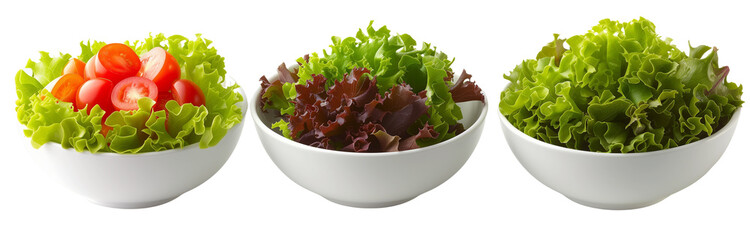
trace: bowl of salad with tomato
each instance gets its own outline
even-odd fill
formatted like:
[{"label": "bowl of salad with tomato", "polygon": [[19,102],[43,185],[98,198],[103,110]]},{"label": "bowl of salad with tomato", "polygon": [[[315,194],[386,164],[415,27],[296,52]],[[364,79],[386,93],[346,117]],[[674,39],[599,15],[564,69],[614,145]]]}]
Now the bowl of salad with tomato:
[{"label": "bowl of salad with tomato", "polygon": [[340,38],[334,36],[330,51],[324,51],[322,55],[315,53],[300,58],[288,66],[282,63],[274,74],[260,78],[260,87],[251,98],[251,114],[261,141],[270,157],[283,173],[299,185],[333,202],[347,206],[370,208],[394,206],[408,201],[438,186],[453,176],[470,157],[480,138],[487,110],[485,96],[466,71],[457,74],[451,67],[453,60],[427,43],[421,46],[408,34],[392,34],[385,26],[375,29],[371,22],[365,31],[360,29],[356,37]]},{"label": "bowl of salad with tomato", "polygon": [[159,205],[170,201],[205,182],[223,166],[236,146],[244,123],[243,119],[247,106],[243,92],[239,85],[227,79],[223,59],[211,45],[211,41],[198,35],[193,39],[178,35],[168,36],[157,34],[140,41],[117,43],[107,43],[96,41],[81,42],[81,53],[76,58],[66,53],[54,57],[43,51],[38,61],[29,60],[25,69],[19,70],[15,77],[18,99],[16,103],[17,118],[24,128],[23,132],[31,141],[30,155],[62,185],[100,205],[118,208],[141,208]]}]

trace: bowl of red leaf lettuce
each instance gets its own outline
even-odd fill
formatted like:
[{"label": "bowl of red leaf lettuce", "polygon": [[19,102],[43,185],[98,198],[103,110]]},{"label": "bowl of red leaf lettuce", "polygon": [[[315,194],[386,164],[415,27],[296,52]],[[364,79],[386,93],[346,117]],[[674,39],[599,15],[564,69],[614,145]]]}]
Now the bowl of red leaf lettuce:
[{"label": "bowl of red leaf lettuce", "polygon": [[502,93],[499,108],[504,134],[515,156],[528,171],[541,182],[576,202],[592,207],[610,209],[632,209],[651,205],[688,186],[703,176],[718,160],[728,146],[737,124],[741,105],[742,86],[728,81],[729,68],[718,64],[717,48],[705,46],[691,47],[688,53],[679,50],[669,38],[665,39],[656,34],[654,23],[642,18],[628,22],[621,22],[604,19],[585,34],[562,39],[558,35],[538,53],[536,59],[525,60],[505,77],[510,82]]},{"label": "bowl of red leaf lettuce", "polygon": [[364,32],[360,29],[355,37],[342,38],[333,37],[330,52],[324,50],[322,55],[315,53],[302,57],[289,67],[281,63],[274,76],[261,78],[261,88],[251,98],[251,110],[259,136],[269,156],[288,177],[300,185],[334,202],[353,207],[385,207],[403,203],[443,183],[459,170],[470,156],[479,139],[487,109],[484,95],[468,73],[456,74],[451,68],[453,61],[426,42],[418,49],[417,42],[408,34],[393,34],[384,26],[376,30],[371,23]]}]

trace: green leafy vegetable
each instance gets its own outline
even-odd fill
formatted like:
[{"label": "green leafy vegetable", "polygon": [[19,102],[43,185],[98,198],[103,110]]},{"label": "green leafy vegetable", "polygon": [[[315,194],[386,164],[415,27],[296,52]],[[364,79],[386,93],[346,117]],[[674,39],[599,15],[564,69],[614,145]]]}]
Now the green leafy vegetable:
[{"label": "green leafy vegetable", "polygon": [[[273,128],[279,128],[286,137],[312,146],[350,151],[379,151],[402,150],[439,143],[454,136],[464,130],[457,121],[463,118],[461,111],[456,102],[484,99],[480,88],[468,80],[471,76],[464,72],[458,81],[453,81],[452,60],[428,43],[423,43],[421,48],[417,48],[417,42],[408,34],[393,34],[384,26],[376,30],[371,22],[364,32],[361,28],[354,37],[333,37],[330,52],[324,50],[322,56],[316,53],[298,59],[299,67],[290,72],[283,63],[279,68],[279,81],[269,82],[264,75],[261,79],[263,109],[277,110],[286,118],[274,124]],[[342,82],[362,84],[371,82],[363,79],[371,79],[376,88],[364,95],[346,94],[339,96],[325,92]],[[315,134],[315,140],[308,136],[319,130],[318,126],[328,126],[326,121],[342,121],[348,131],[335,131],[345,135]],[[346,110],[339,108],[332,109],[328,102],[331,97],[348,101],[373,102],[369,109],[349,103]],[[310,112],[327,116],[308,119],[313,122],[303,126],[289,120],[296,121],[301,117],[309,118]],[[399,96],[410,101],[378,103],[382,96]],[[391,114],[374,119],[369,119],[372,109],[382,108],[380,114]],[[411,107],[407,102],[429,106],[425,112]],[[354,69],[363,75],[350,80]],[[343,116],[360,116],[340,119],[334,112]],[[410,94],[403,93],[404,88],[410,90]],[[314,99],[310,92],[318,93]],[[398,118],[388,117],[404,114]],[[403,132],[408,127],[409,133]]]},{"label": "green leafy vegetable", "polygon": [[[242,120],[242,111],[235,103],[242,102],[242,96],[234,90],[239,87],[236,83],[227,87],[223,86],[225,82],[224,58],[219,55],[214,47],[210,47],[211,41],[203,38],[199,35],[193,40],[177,35],[166,37],[161,33],[141,41],[125,42],[140,55],[158,46],[163,48],[176,58],[181,67],[181,78],[193,81],[203,90],[206,100],[205,106],[195,106],[187,104],[181,106],[172,100],[166,104],[167,111],[158,111],[152,112],[153,100],[145,98],[139,100],[139,109],[131,112],[123,111],[114,112],[106,119],[105,124],[113,128],[106,135],[102,134],[102,120],[106,113],[97,106],[90,112],[74,110],[71,103],[59,101],[43,87],[61,75],[62,69],[71,57],[68,53],[52,58],[47,52],[41,52],[42,58],[37,62],[29,60],[26,67],[31,70],[31,75],[20,69],[15,78],[18,98],[16,110],[19,122],[27,127],[23,133],[32,140],[32,145],[37,148],[46,143],[51,142],[59,143],[64,148],[73,148],[77,151],[129,153],[138,153],[180,148],[197,142],[202,149],[216,145],[230,129]],[[81,42],[82,53],[78,58],[84,62],[94,56],[105,43],[96,41],[85,43]]]},{"label": "green leafy vegetable", "polygon": [[[586,34],[573,36],[565,40],[555,35],[555,40],[542,48],[536,59],[525,60],[504,77],[512,83],[501,93],[500,111],[514,126],[528,135],[548,143],[575,149],[599,152],[642,152],[660,150],[687,144],[709,136],[726,124],[733,114],[742,104],[742,87],[727,80],[728,67],[719,67],[717,49],[705,46],[691,47],[688,55],[671,45],[671,38],[663,39],[656,34],[654,23],[642,18],[624,23],[605,19]],[[563,42],[568,44],[570,49],[565,49]]]}]

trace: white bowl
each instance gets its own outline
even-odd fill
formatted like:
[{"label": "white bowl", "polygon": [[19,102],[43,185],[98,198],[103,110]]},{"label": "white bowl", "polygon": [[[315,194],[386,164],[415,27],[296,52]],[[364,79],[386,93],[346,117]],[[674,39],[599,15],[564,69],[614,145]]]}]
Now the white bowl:
[{"label": "white bowl", "polygon": [[727,125],[707,138],[685,145],[669,149],[642,153],[600,153],[571,149],[550,144],[530,137],[513,126],[503,115],[498,112],[505,137],[512,151],[518,160],[531,175],[544,184],[575,202],[590,207],[605,209],[632,209],[650,206],[687,187],[705,175],[718,160],[726,149],[736,128],[740,113],[739,108],[732,117]]},{"label": "white bowl", "polygon": [[[357,153],[322,149],[302,144],[286,138],[269,127],[280,118],[263,112],[260,107],[260,88],[250,98],[251,114],[261,141],[269,156],[284,174],[301,186],[333,202],[348,206],[368,208],[385,207],[396,205],[406,202],[440,185],[456,173],[464,164],[471,155],[481,135],[487,110],[487,105],[479,101],[464,102],[460,104],[464,118],[461,122],[466,127],[466,131],[449,140],[427,147],[400,152],[378,153]],[[276,81],[278,77],[274,76],[268,80]]]},{"label": "white bowl", "polygon": [[[155,152],[130,154],[78,152],[73,149],[63,149],[60,144],[52,143],[43,144],[39,149],[30,149],[30,155],[61,184],[72,191],[89,199],[93,202],[104,206],[116,208],[145,208],[163,204],[198,186],[210,178],[221,168],[231,155],[240,137],[245,119],[231,128],[218,144],[212,147],[204,149],[199,148],[198,144],[192,144],[181,149],[177,149]],[[242,89],[238,89],[245,99],[237,105],[241,107],[244,116],[247,110],[247,102],[246,97]]]}]

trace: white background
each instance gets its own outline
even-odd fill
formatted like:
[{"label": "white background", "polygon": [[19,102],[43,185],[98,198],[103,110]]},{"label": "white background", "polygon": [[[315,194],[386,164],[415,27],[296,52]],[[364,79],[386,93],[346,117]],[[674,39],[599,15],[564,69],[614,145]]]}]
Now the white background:
[{"label": "white background", "polygon": [[[667,2],[657,1],[576,2],[568,1],[545,2],[517,1],[510,3],[459,1],[350,1],[334,2],[312,1],[264,1],[260,3],[231,3],[209,0],[164,2],[148,1],[83,2],[63,1],[52,2],[4,1],[0,5],[0,75],[4,79],[0,95],[3,154],[0,161],[0,239],[150,239],[154,238],[223,239],[393,239],[491,239],[505,238],[618,239],[749,238],[750,208],[750,163],[748,159],[748,119],[744,116],[726,153],[707,175],[691,186],[655,205],[641,209],[622,211],[599,210],[576,204],[538,182],[516,161],[502,136],[496,109],[501,88],[506,82],[501,77],[523,59],[534,57],[542,45],[552,40],[552,33],[560,33],[563,37],[583,33],[603,18],[627,21],[643,16],[653,21],[661,35],[673,38],[676,45],[686,51],[688,43],[718,46],[721,59],[720,64],[731,66],[730,80],[748,85],[750,74],[747,9],[735,1]],[[29,58],[38,59],[38,50],[79,54],[78,42],[88,39],[116,42],[146,38],[149,32],[188,35],[203,33],[225,57],[228,73],[250,91],[258,87],[258,78],[264,74],[272,74],[279,63],[328,47],[331,35],[352,36],[373,18],[377,27],[384,24],[394,32],[411,34],[417,41],[427,41],[456,59],[454,70],[466,68],[488,95],[490,108],[482,138],[473,156],[455,176],[439,187],[405,204],[384,209],[359,209],[337,205],[296,185],[280,172],[265,153],[250,122],[246,126],[237,148],[222,170],[203,185],[162,206],[137,210],[112,209],[95,205],[57,185],[26,154],[30,140],[23,137],[13,110],[16,98],[13,77]]]}]

